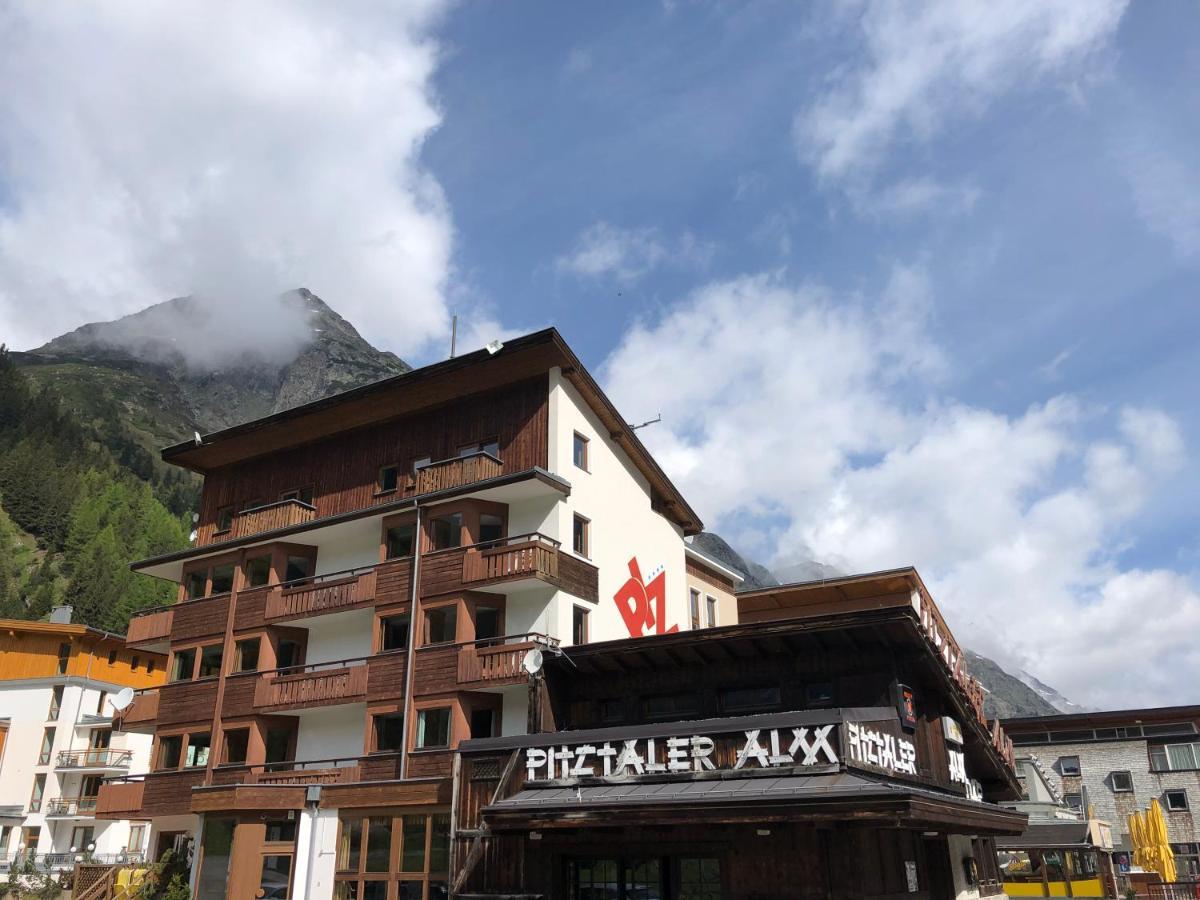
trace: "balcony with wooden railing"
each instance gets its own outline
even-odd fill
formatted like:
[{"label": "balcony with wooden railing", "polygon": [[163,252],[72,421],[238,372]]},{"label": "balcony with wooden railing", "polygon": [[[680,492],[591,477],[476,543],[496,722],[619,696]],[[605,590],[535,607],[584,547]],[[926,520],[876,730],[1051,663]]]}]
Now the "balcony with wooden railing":
[{"label": "balcony with wooden railing", "polygon": [[158,771],[145,774],[106,779],[101,785],[97,796],[96,817],[102,819],[144,818],[153,816],[182,814],[190,811],[192,788],[205,782],[206,771],[203,767]]},{"label": "balcony with wooden railing", "polygon": [[133,751],[110,748],[88,748],[90,749],[59,751],[56,760],[56,769],[103,770],[128,769]]},{"label": "balcony with wooden railing", "polygon": [[255,711],[261,713],[326,706],[365,701],[367,697],[369,657],[365,657],[280,669],[260,673],[254,687],[253,704]]},{"label": "balcony with wooden railing", "polygon": [[363,779],[358,757],[346,758],[276,762],[259,764],[219,766],[213,770],[212,785],[294,785],[299,786],[355,783]]},{"label": "balcony with wooden railing", "polygon": [[159,688],[137,690],[129,705],[125,709],[116,711],[113,717],[113,726],[116,731],[125,732],[152,733],[158,717],[160,697]]},{"label": "balcony with wooden railing", "polygon": [[169,607],[159,607],[134,616],[130,621],[127,630],[126,645],[142,649],[147,649],[167,643],[171,636],[173,617],[173,610]]},{"label": "balcony with wooden railing", "polygon": [[475,590],[485,590],[494,586],[501,586],[510,591],[525,583],[544,583],[560,588],[584,599],[596,600],[598,592],[598,570],[589,563],[561,550],[559,542],[540,533],[530,533],[472,545],[463,552],[461,576],[463,586]]},{"label": "balcony with wooden railing", "polygon": [[529,651],[535,648],[545,651],[556,651],[560,641],[542,634],[529,633],[481,640],[470,643],[459,645],[457,676],[458,685],[465,689],[478,689],[524,683],[529,678],[521,664]]},{"label": "balcony with wooden railing", "polygon": [[414,477],[414,493],[423,494],[465,486],[499,476],[503,474],[503,464],[499,458],[485,451],[476,451],[462,456],[431,462],[417,468]]},{"label": "balcony with wooden railing", "polygon": [[369,566],[355,569],[330,573],[286,583],[270,589],[266,596],[264,616],[267,621],[277,621],[338,612],[366,605],[374,601],[378,566]]},{"label": "balcony with wooden railing", "polygon": [[83,796],[79,797],[62,797],[49,800],[43,805],[43,812],[46,818],[89,818],[95,815],[97,800],[97,796]]},{"label": "balcony with wooden railing", "polygon": [[288,499],[244,510],[234,515],[227,539],[236,539],[304,524],[316,518],[316,507],[296,499]]}]

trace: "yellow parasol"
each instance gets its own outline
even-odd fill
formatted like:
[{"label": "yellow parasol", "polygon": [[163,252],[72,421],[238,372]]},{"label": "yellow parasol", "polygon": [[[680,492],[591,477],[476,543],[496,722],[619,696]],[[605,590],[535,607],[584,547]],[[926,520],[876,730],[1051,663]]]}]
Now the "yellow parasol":
[{"label": "yellow parasol", "polygon": [[1147,836],[1150,844],[1154,849],[1154,863],[1153,868],[1162,875],[1164,882],[1173,882],[1177,880],[1177,871],[1172,850],[1169,843],[1167,828],[1161,805],[1158,799],[1154,797],[1146,814]]},{"label": "yellow parasol", "polygon": [[1144,821],[1140,811],[1136,810],[1128,816],[1129,837],[1133,848],[1133,856],[1132,861],[1134,865],[1144,869],[1147,868],[1145,851],[1147,845]]}]

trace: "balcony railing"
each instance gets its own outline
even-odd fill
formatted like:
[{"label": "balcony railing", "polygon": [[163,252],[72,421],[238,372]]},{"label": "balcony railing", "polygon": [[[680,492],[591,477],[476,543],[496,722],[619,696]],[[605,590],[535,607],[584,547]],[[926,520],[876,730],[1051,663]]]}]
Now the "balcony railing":
[{"label": "balcony railing", "polygon": [[124,709],[117,712],[114,717],[114,728],[119,731],[129,731],[146,730],[154,725],[158,717],[160,694],[158,689],[143,689],[136,692],[130,704]]},{"label": "balcony railing", "polygon": [[476,451],[463,456],[432,462],[417,469],[415,476],[415,493],[422,494],[465,486],[480,481],[503,475],[503,465],[500,459],[484,451]]},{"label": "balcony railing", "polygon": [[264,785],[299,785],[352,783],[362,780],[358,757],[314,760],[293,761],[248,765],[230,765],[217,767],[213,773],[213,783],[219,785],[249,784]]},{"label": "balcony railing", "polygon": [[58,798],[47,801],[43,808],[44,815],[49,818],[54,817],[89,817],[95,814],[97,799],[96,795],[88,797]]},{"label": "balcony railing", "polygon": [[461,645],[458,657],[458,681],[461,686],[499,686],[524,682],[528,677],[522,666],[523,659],[530,649],[557,650],[560,641],[542,634],[528,633],[487,639]]},{"label": "balcony railing", "polygon": [[483,582],[497,582],[531,577],[536,578],[555,579],[558,575],[558,542],[541,534],[533,533],[475,545],[466,549],[463,559],[463,582],[468,585]]},{"label": "balcony railing", "polygon": [[287,499],[245,510],[234,516],[230,530],[230,540],[302,524],[313,520],[316,516],[316,506],[294,499]]},{"label": "balcony railing", "polygon": [[257,711],[270,711],[364,701],[367,693],[369,657],[356,658],[281,669],[260,673],[254,689],[253,705]]},{"label": "balcony railing", "polygon": [[128,645],[133,646],[170,640],[173,616],[173,610],[169,607],[159,607],[151,610],[147,610],[133,617],[129,622],[126,641]]},{"label": "balcony railing", "polygon": [[130,750],[124,750],[108,748],[92,748],[81,750],[59,752],[56,763],[56,768],[80,768],[113,769],[125,768],[129,766],[132,754]]},{"label": "balcony railing", "polygon": [[79,862],[107,865],[118,865],[130,863],[140,863],[145,861],[145,854],[140,851],[125,851],[120,853],[102,854],[88,854],[84,852],[38,854],[27,851],[10,853],[0,857],[0,873],[7,873],[15,866],[23,865],[27,861],[31,861],[38,871],[58,871],[71,869]]},{"label": "balcony railing", "polygon": [[267,594],[264,617],[268,620],[294,618],[337,611],[369,602],[374,599],[376,584],[376,565],[331,573],[278,585]]}]

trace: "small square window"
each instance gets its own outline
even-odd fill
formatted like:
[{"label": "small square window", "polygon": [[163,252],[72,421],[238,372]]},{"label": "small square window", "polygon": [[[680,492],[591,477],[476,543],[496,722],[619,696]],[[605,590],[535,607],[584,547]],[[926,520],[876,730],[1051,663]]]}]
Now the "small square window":
[{"label": "small square window", "polygon": [[573,551],[578,555],[585,558],[589,558],[590,540],[590,523],[588,519],[576,514],[573,518],[573,526],[572,541]]},{"label": "small square window", "polygon": [[157,769],[173,769],[178,768],[182,751],[182,735],[174,735],[160,738]]},{"label": "small square window", "polygon": [[573,461],[575,466],[585,471],[588,471],[588,446],[589,442],[587,438],[575,431],[573,438]]},{"label": "small square window", "polygon": [[388,527],[385,535],[386,549],[386,559],[392,559],[413,556],[415,544],[415,524],[410,522]]},{"label": "small square window", "polygon": [[200,598],[206,596],[207,586],[207,570],[200,569],[189,572],[185,577],[185,599],[191,600]]},{"label": "small square window", "polygon": [[197,767],[207,765],[210,746],[210,733],[189,734],[184,767]]},{"label": "small square window", "polygon": [[400,751],[403,747],[403,736],[404,714],[399,712],[397,713],[374,715],[375,749],[379,751]]},{"label": "small square window", "polygon": [[425,614],[425,644],[449,643],[456,640],[457,605],[448,605],[427,610]]},{"label": "small square window", "polygon": [[382,651],[399,650],[407,649],[409,639],[410,617],[408,613],[385,617],[380,619],[381,635],[381,642],[380,647]]},{"label": "small square window", "polygon": [[223,644],[212,644],[202,648],[201,653],[198,678],[214,677],[220,674],[223,655]]},{"label": "small square window", "polygon": [[1080,760],[1078,756],[1065,756],[1059,758],[1059,773],[1064,776],[1077,776],[1081,774]]},{"label": "small square window", "polygon": [[267,585],[270,579],[271,563],[270,554],[247,559],[244,568],[247,587],[258,587]]},{"label": "small square window", "polygon": [[212,570],[211,587],[211,593],[215,595],[228,593],[232,591],[234,582],[235,565],[231,563],[214,566]]},{"label": "small square window", "polygon": [[1111,784],[1113,792],[1133,792],[1134,788],[1132,776],[1130,771],[1129,770],[1111,772]]},{"label": "small square window", "polygon": [[230,730],[225,732],[225,743],[224,764],[236,764],[245,763],[247,758],[249,732],[248,728]]},{"label": "small square window", "polygon": [[234,672],[250,672],[257,671],[258,667],[261,638],[256,637],[236,641],[235,646]]},{"label": "small square window", "polygon": [[172,661],[172,665],[169,680],[173,682],[192,680],[196,655],[196,650],[192,648],[175,651]]},{"label": "small square window", "polygon": [[479,518],[479,532],[478,539],[480,543],[487,543],[501,540],[504,536],[504,519],[500,516],[489,514],[481,514]]},{"label": "small square window", "polygon": [[420,710],[418,716],[416,745],[418,749],[448,747],[450,742],[450,707],[445,707]]},{"label": "small square window", "polygon": [[1169,811],[1185,811],[1189,809],[1187,793],[1185,790],[1167,790],[1164,795],[1166,809]]},{"label": "small square window", "polygon": [[1073,810],[1082,811],[1082,794],[1073,792],[1071,793],[1064,793],[1063,798],[1064,805]]},{"label": "small square window", "polygon": [[395,465],[388,465],[380,468],[378,473],[377,490],[380,493],[394,492],[397,488],[399,467]]},{"label": "small square window", "polygon": [[313,561],[309,556],[289,555],[286,560],[285,573],[285,581],[290,583],[303,580],[311,577],[313,569]]},{"label": "small square window", "polygon": [[222,533],[231,530],[233,520],[235,512],[235,507],[231,505],[222,507],[218,510],[216,520],[216,533]]},{"label": "small square window", "polygon": [[313,505],[314,493],[314,488],[310,485],[303,487],[283,492],[280,496],[281,501],[295,500],[310,506]]},{"label": "small square window", "polygon": [[461,547],[462,531],[462,513],[455,513],[450,515],[436,517],[430,520],[430,533],[434,551]]},{"label": "small square window", "polygon": [[834,691],[832,682],[819,682],[806,685],[805,691],[806,697],[806,704],[810,707],[825,707],[832,706],[834,701]]}]

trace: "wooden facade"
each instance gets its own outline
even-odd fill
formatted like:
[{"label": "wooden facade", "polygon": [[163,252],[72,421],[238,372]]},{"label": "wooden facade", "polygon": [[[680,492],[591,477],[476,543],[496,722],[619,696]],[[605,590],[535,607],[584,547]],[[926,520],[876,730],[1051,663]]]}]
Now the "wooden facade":
[{"label": "wooden facade", "polygon": [[7,620],[0,622],[0,680],[65,677],[84,678],[138,688],[144,688],[162,684],[165,678],[165,655],[128,648],[121,637],[80,625]]}]

